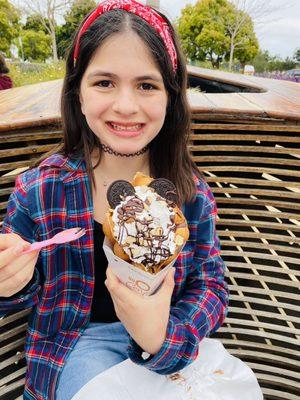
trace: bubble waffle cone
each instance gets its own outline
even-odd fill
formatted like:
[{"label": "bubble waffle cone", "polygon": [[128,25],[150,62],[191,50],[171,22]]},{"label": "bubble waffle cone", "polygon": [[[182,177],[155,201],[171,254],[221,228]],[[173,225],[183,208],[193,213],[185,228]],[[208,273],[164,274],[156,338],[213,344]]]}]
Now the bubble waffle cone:
[{"label": "bubble waffle cone", "polygon": [[133,179],[132,184],[134,186],[148,186],[153,179],[150,177],[145,175],[140,172],[137,172]]},{"label": "bubble waffle cone", "polygon": [[142,270],[155,275],[177,257],[189,237],[189,232],[186,220],[181,210],[176,204],[176,189],[173,183],[165,179],[153,179],[138,172],[134,178],[132,184],[126,181],[114,181],[108,190],[107,195],[110,207],[106,215],[103,227],[104,233],[111,243],[115,255]]}]

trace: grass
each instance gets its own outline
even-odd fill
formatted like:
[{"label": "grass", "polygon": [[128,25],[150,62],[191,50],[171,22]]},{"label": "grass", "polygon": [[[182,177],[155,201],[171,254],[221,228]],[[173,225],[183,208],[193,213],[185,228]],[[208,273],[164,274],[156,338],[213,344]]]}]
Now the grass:
[{"label": "grass", "polygon": [[[8,63],[10,70],[9,74],[13,82],[14,87],[16,87],[59,79],[63,78],[65,73],[65,61],[59,61],[59,62],[50,64],[33,62],[35,63],[28,63],[14,62]],[[207,61],[201,62],[196,61],[191,64],[201,67],[212,69],[211,63]],[[221,65],[220,70],[227,71]]]},{"label": "grass", "polygon": [[65,61],[60,61],[57,63],[48,64],[44,63],[7,63],[10,70],[9,75],[13,81],[14,87],[17,87],[37,83],[58,79],[63,78],[65,71]]}]

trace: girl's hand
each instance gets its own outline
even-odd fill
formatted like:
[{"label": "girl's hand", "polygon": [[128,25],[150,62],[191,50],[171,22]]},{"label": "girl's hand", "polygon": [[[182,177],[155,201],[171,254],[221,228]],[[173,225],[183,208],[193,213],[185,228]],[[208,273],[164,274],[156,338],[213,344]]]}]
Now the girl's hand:
[{"label": "girl's hand", "polygon": [[160,349],[166,337],[166,332],[169,318],[171,298],[174,287],[174,275],[175,269],[171,268],[158,292],[150,296],[143,296],[126,287],[117,277],[112,271],[109,266],[107,269],[107,279],[105,283],[111,295],[117,316],[124,325],[129,334],[142,349],[150,354],[156,354]]},{"label": "girl's hand", "polygon": [[36,251],[25,255],[21,255],[23,251],[27,249],[30,245],[30,243],[26,242],[17,234],[0,234],[0,297],[9,297],[17,293],[29,283],[33,276],[35,265],[38,259],[39,251]]}]

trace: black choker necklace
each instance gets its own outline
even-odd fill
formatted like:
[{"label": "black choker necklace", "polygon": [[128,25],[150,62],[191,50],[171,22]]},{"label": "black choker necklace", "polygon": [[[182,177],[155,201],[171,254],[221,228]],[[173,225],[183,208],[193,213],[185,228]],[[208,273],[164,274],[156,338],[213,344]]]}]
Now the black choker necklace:
[{"label": "black choker necklace", "polygon": [[119,153],[115,151],[108,146],[104,145],[105,144],[100,143],[100,145],[103,151],[116,156],[125,157],[131,157],[138,156],[145,153],[148,149],[148,145],[146,146],[142,149],[137,152],[133,153],[127,153],[125,154]]}]

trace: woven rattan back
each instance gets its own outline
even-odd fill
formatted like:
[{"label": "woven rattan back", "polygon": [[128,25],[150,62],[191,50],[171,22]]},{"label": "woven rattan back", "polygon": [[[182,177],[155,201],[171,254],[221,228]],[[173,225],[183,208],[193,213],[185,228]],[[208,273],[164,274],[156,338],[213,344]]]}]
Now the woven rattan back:
[{"label": "woven rattan back", "polygon": [[41,128],[35,128],[35,127],[13,131],[7,130],[0,131],[0,224],[6,212],[7,200],[9,195],[13,189],[16,176],[27,169],[33,166],[37,159],[45,153],[51,150],[54,144],[60,141],[62,133],[55,125]]},{"label": "woven rattan back", "polygon": [[190,148],[199,167],[205,174],[217,200],[219,217],[218,230],[222,245],[222,254],[227,266],[230,291],[230,309],[226,322],[216,335],[231,353],[243,359],[256,373],[266,398],[299,400],[300,376],[299,370],[300,318],[299,311],[300,239],[300,127],[269,124],[212,123],[203,121],[204,115],[195,116]]},{"label": "woven rattan back", "polygon": [[[9,129],[0,130],[0,227],[5,214],[9,195],[13,189],[16,176],[33,165],[40,156],[54,147],[54,145],[60,141],[62,133],[55,125],[49,126],[38,128],[34,127],[10,131]],[[30,310],[24,310],[8,316],[0,320],[0,400],[14,400],[23,393],[24,379],[26,368],[24,357],[24,349],[25,335],[27,327],[27,318]]]}]

